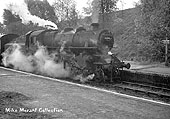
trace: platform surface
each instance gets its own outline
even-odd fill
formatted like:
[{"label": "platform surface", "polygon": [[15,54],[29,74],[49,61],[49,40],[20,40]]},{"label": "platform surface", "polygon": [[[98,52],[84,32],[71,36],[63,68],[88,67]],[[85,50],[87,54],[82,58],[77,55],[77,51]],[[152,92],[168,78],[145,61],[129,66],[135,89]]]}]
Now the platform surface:
[{"label": "platform surface", "polygon": [[0,91],[4,90],[7,91],[12,91],[19,92],[33,98],[33,100],[24,103],[33,108],[48,108],[50,109],[57,108],[62,110],[62,112],[50,113],[53,117],[63,119],[170,119],[170,105],[166,105],[162,104],[139,99],[136,99],[120,95],[117,95],[100,90],[96,90],[88,88],[81,86],[73,85],[61,82],[56,81],[52,81],[48,79],[32,76],[32,75],[17,73],[0,69]]},{"label": "platform surface", "polygon": [[[159,64],[161,63],[157,64],[159,63],[151,64],[143,64],[131,61],[127,61],[126,63],[130,63],[131,64],[131,68],[127,70],[131,71],[134,71],[146,73],[150,73],[157,74],[166,75],[170,76],[170,67],[165,66],[165,64],[163,63]],[[128,69],[124,69],[126,70]]]}]

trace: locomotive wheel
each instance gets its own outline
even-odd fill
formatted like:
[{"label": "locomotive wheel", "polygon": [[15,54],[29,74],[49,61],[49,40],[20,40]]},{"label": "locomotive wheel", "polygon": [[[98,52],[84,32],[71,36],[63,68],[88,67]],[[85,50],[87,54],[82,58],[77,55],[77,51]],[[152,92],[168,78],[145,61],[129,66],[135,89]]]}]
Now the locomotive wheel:
[{"label": "locomotive wheel", "polygon": [[118,82],[116,81],[121,79],[120,76],[120,72],[118,68],[114,67],[113,66],[111,71],[111,75],[110,79],[111,77],[110,82]]},{"label": "locomotive wheel", "polygon": [[97,69],[95,72],[94,81],[99,83],[103,81],[105,81],[105,75],[103,70],[101,69]]}]

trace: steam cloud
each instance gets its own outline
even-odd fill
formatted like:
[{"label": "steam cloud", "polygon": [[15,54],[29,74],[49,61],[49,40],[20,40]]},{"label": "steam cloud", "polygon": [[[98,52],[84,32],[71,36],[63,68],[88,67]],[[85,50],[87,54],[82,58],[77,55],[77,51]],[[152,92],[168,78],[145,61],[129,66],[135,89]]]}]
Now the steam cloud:
[{"label": "steam cloud", "polygon": [[22,49],[20,45],[16,44],[13,45],[13,46],[9,48],[2,54],[3,56],[3,62],[4,66],[8,67],[8,66],[12,65],[14,69],[21,70],[34,73],[51,76],[52,77],[68,77],[69,75],[69,70],[65,70],[63,67],[63,63],[56,63],[52,57],[50,57],[50,56],[45,48],[41,46],[35,53],[36,54],[31,55],[27,55],[22,52]]},{"label": "steam cloud", "polygon": [[2,5],[1,8],[0,13],[2,17],[3,11],[1,10],[6,9],[10,10],[13,13],[19,15],[22,20],[23,23],[26,24],[30,22],[28,21],[32,21],[32,22],[39,25],[40,26],[46,27],[47,26],[52,26],[56,29],[58,29],[57,25],[54,23],[50,21],[42,19],[36,16],[32,15],[31,14],[28,9],[26,3],[25,4],[24,0],[5,0],[4,2],[6,3]]},{"label": "steam cloud", "polygon": [[[3,57],[2,62],[5,67],[7,67],[11,66],[15,69],[29,72],[38,74],[45,75],[52,77],[70,77],[71,75],[70,68],[64,69],[63,62],[55,62],[55,58],[53,54],[49,55],[49,54],[45,47],[41,46],[40,45],[38,49],[33,55],[29,55],[25,53],[24,54],[24,49],[18,44],[15,43],[15,44],[7,49],[2,55]],[[94,74],[89,75],[86,77],[85,77],[81,74],[80,74],[73,77],[72,77],[73,79],[78,80],[83,83],[94,78]]]}]

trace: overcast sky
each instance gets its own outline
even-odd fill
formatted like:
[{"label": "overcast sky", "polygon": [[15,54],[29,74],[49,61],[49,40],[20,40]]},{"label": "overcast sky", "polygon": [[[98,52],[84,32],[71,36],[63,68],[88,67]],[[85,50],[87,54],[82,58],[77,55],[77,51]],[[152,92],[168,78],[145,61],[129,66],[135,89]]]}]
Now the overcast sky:
[{"label": "overcast sky", "polygon": [[[134,7],[134,3],[139,1],[139,0],[119,0],[118,4],[117,5],[119,9],[122,9],[122,3],[123,3],[123,9],[126,9]],[[88,0],[75,0],[77,3],[77,10],[78,8],[81,12],[82,8],[82,7],[86,6],[86,4]],[[120,1],[121,1],[123,2],[121,3]],[[51,0],[47,0],[49,1]]]}]

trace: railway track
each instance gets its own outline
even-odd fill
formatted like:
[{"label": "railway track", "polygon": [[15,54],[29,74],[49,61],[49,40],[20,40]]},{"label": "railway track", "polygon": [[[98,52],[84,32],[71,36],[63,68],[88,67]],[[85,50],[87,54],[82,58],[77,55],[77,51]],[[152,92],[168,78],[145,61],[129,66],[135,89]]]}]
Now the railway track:
[{"label": "railway track", "polygon": [[159,100],[161,101],[170,103],[170,89],[166,88],[160,87],[144,84],[142,84],[136,83],[123,81],[119,83],[114,85],[114,88],[119,91],[119,90],[123,90],[126,93],[130,93],[130,95],[141,96],[146,98],[150,98],[154,100]]},{"label": "railway track", "polygon": [[170,89],[168,88],[154,86],[146,84],[137,83],[124,81],[120,81],[122,82],[112,83],[99,83],[91,82],[87,84],[101,88],[105,88],[104,89],[116,91],[116,92],[125,94],[133,96],[142,97],[148,99],[156,100],[168,103],[170,103]]}]

